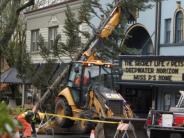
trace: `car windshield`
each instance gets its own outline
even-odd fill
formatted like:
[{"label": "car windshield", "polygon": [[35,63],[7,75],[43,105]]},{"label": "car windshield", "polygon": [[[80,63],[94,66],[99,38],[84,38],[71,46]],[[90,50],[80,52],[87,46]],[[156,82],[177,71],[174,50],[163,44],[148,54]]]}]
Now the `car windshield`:
[{"label": "car windshield", "polygon": [[90,79],[91,84],[95,84],[93,83],[103,85],[108,88],[112,88],[112,83],[111,72],[111,68],[110,68],[103,66],[98,66],[94,65],[92,66],[86,67],[85,70],[85,76],[89,77]]}]

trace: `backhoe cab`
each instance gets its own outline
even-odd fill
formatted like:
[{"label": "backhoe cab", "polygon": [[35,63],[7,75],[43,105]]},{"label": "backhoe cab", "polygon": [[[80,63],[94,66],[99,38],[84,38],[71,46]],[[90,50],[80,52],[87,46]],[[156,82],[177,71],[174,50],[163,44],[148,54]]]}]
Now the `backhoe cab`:
[{"label": "backhoe cab", "polygon": [[83,62],[73,62],[72,66],[71,64],[70,72],[67,85],[71,90],[72,95],[74,99],[75,104],[79,107],[83,109],[85,104],[86,106],[87,99],[86,99],[88,91],[95,85],[100,85],[104,86],[108,88],[112,88],[112,81],[111,70],[112,64],[107,64],[103,63],[99,60],[95,61],[97,62],[87,62],[89,61]]},{"label": "backhoe cab", "polygon": [[[56,102],[56,113],[68,116],[85,118],[92,119],[96,118],[100,119],[108,117],[121,117],[125,118],[132,117],[132,113],[131,113],[129,108],[126,103],[125,99],[118,93],[113,89],[113,82],[112,69],[113,65],[109,63],[104,63],[99,60],[93,61],[71,62],[70,71],[67,84],[67,88],[66,88],[59,93],[58,98]],[[69,119],[63,118],[57,118],[57,121],[61,127],[71,127],[75,121]],[[83,132],[89,131],[93,125],[90,123],[85,123],[80,121],[79,126]]]}]

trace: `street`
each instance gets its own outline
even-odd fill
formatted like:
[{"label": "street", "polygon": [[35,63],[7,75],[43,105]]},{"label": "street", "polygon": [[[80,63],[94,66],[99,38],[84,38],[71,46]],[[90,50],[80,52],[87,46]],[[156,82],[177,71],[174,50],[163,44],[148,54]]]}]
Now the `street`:
[{"label": "street", "polygon": [[76,135],[72,134],[68,135],[70,134],[67,134],[63,135],[38,135],[38,137],[36,138],[89,138],[89,135]]},{"label": "street", "polygon": [[83,134],[76,132],[78,131],[69,132],[64,129],[58,128],[54,128],[56,129],[50,129],[47,131],[45,132],[47,133],[38,133],[37,138],[89,138],[89,134]]}]

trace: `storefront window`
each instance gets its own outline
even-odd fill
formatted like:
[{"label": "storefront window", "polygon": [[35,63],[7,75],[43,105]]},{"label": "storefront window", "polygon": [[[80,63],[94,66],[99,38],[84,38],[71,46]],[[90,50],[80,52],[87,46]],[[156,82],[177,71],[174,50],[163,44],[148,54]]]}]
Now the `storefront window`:
[{"label": "storefront window", "polygon": [[171,19],[169,18],[170,19],[165,19],[165,43],[170,43],[170,39],[171,29]]}]

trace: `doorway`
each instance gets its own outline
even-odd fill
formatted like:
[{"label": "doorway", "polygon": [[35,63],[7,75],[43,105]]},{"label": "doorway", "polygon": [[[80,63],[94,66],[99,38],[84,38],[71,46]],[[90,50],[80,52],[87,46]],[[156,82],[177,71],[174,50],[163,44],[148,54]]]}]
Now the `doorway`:
[{"label": "doorway", "polygon": [[142,118],[146,118],[148,113],[152,106],[152,102],[153,96],[152,89],[150,89],[144,88],[146,89],[140,88],[126,88],[123,93],[123,95],[129,104],[130,104],[131,108],[135,114],[137,116],[135,117]]}]

